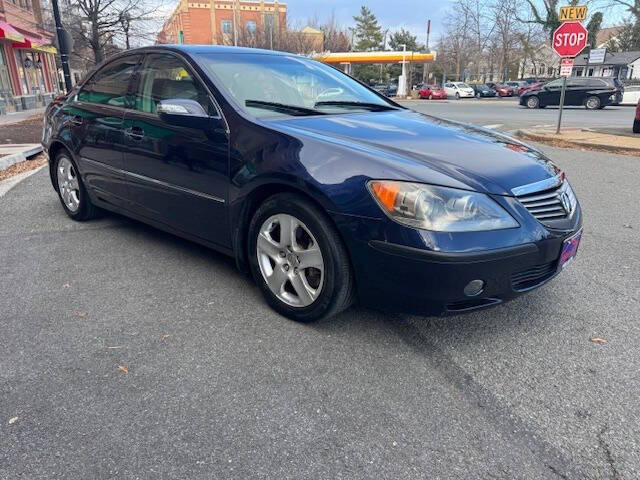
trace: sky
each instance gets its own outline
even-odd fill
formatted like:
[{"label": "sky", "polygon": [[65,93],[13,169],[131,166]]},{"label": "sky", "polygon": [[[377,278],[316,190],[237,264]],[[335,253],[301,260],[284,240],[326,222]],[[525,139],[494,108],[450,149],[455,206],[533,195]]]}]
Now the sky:
[{"label": "sky", "polygon": [[442,18],[449,3],[448,1],[420,0],[355,0],[283,0],[287,5],[289,21],[294,24],[306,25],[306,20],[317,15],[322,23],[334,12],[340,25],[346,27],[354,25],[353,17],[359,14],[361,5],[366,5],[376,16],[383,30],[390,29],[390,32],[404,28],[417,36],[421,44],[426,40],[426,29],[427,19],[431,18],[431,28],[430,45],[433,46],[437,42],[441,29]]}]

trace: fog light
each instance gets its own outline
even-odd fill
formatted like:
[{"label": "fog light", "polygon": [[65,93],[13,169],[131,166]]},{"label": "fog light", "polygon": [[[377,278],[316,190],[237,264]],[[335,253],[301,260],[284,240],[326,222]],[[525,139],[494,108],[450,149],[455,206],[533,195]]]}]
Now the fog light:
[{"label": "fog light", "polygon": [[482,293],[484,289],[484,281],[477,279],[471,281],[465,286],[464,291],[465,296],[474,297]]}]

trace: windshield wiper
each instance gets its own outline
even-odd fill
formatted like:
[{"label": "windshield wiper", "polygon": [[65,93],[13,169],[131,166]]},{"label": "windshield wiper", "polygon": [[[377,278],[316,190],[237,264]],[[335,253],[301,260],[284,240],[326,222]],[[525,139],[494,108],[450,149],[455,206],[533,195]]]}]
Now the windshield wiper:
[{"label": "windshield wiper", "polygon": [[355,108],[353,109],[362,108],[368,109],[371,111],[382,111],[397,110],[397,108],[387,105],[382,104],[365,102],[349,101],[321,101],[315,103],[314,107],[327,106],[341,107],[350,108]]},{"label": "windshield wiper", "polygon": [[327,113],[300,106],[283,104],[281,103],[256,100],[246,100],[244,104],[248,107],[260,108],[288,114],[296,116],[320,115],[324,115]]}]

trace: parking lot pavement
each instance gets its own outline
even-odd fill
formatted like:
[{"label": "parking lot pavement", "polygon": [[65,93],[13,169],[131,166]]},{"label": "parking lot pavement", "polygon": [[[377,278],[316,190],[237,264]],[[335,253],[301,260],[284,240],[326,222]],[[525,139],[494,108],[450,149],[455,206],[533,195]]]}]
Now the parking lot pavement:
[{"label": "parking lot pavement", "polygon": [[[505,99],[495,100],[474,98],[448,101],[428,100],[400,101],[399,103],[419,112],[463,122],[468,122],[494,129],[506,131],[512,131],[523,128],[540,127],[555,127],[558,115],[558,107],[548,107],[544,109],[531,110],[520,106],[516,99]],[[598,127],[610,127],[623,128],[631,132],[635,111],[634,107],[622,106],[609,106],[601,110],[588,111],[583,107],[564,107],[562,126],[575,128]]]},{"label": "parking lot pavement", "polygon": [[23,181],[0,200],[0,478],[279,478],[554,478],[631,479],[640,477],[640,329],[639,318],[640,224],[637,207],[638,158],[544,148],[569,175],[585,211],[585,232],[577,259],[551,284],[499,308],[454,318],[434,319],[384,314],[356,307],[335,318],[312,325],[296,325],[268,309],[250,280],[237,272],[231,259],[116,215],[80,225],[66,218],[50,186],[45,169]]}]

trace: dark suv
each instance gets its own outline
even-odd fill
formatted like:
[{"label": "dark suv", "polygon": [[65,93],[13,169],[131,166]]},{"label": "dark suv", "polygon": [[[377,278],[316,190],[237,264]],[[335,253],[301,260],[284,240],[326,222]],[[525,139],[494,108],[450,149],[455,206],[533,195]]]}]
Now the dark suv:
[{"label": "dark suv", "polygon": [[[616,105],[622,101],[623,87],[618,78],[608,77],[568,77],[567,82],[564,105],[575,106],[584,106],[590,110],[601,109],[608,105]],[[533,109],[559,105],[563,79],[560,78],[546,84],[539,90],[524,93],[520,99],[520,105]]]}]

